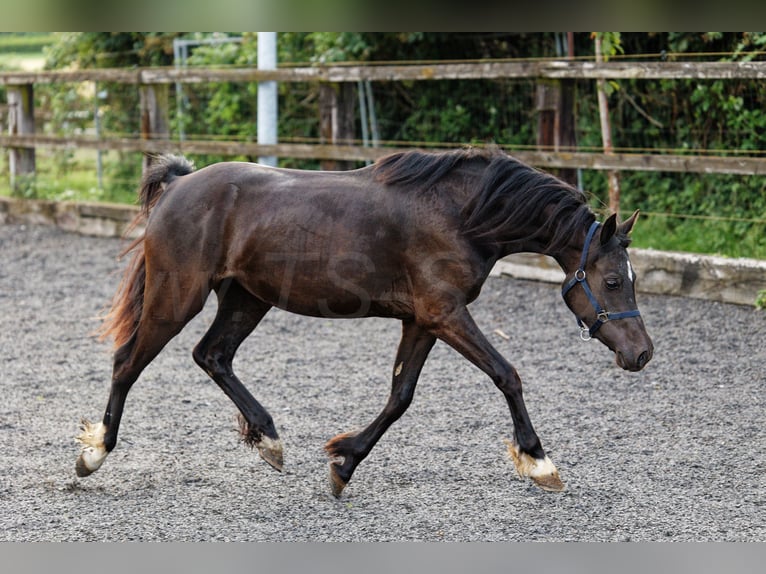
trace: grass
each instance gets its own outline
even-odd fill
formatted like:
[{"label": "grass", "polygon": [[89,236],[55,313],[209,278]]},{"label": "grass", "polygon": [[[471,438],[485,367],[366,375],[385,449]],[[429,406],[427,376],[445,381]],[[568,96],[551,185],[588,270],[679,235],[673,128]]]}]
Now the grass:
[{"label": "grass", "polygon": [[[113,175],[125,161],[115,152],[102,154],[103,166],[102,183],[100,187],[96,164],[97,151],[81,149],[74,152],[67,151],[42,153],[43,149],[37,152],[37,171],[34,180],[16,190],[11,190],[8,176],[7,159],[4,155],[0,163],[0,195],[11,196],[33,199],[43,199],[65,201],[97,201],[133,204],[136,200],[137,181],[127,181],[119,179]],[[140,164],[140,154],[136,160]]]},{"label": "grass", "polygon": [[0,70],[23,71],[33,71],[42,69],[45,62],[44,56],[32,55],[13,53],[0,53]]},{"label": "grass", "polygon": [[45,59],[43,48],[55,42],[55,36],[50,33],[0,33],[0,70],[20,70],[29,71],[42,69]]},{"label": "grass", "polygon": [[42,54],[43,48],[55,42],[55,35],[51,33],[22,33],[4,32],[0,34],[0,53],[5,53],[9,52],[18,53],[37,53]]},{"label": "grass", "polygon": [[676,251],[758,259],[766,259],[766,223],[733,221],[713,219],[672,218],[654,215],[642,215],[637,223],[633,233],[633,246],[668,251]]}]

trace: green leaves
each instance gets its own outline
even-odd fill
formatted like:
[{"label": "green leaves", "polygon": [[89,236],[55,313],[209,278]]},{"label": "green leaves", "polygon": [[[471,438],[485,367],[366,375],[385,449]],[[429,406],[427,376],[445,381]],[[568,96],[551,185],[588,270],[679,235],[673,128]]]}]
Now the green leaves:
[{"label": "green leaves", "polygon": [[766,310],[766,290],[760,290],[754,304],[756,308],[762,310]]},{"label": "green leaves", "polygon": [[621,43],[621,32],[592,32],[593,37],[597,36],[601,38],[602,45],[601,46],[604,61],[608,61],[612,57],[618,54],[623,54],[624,50]]}]

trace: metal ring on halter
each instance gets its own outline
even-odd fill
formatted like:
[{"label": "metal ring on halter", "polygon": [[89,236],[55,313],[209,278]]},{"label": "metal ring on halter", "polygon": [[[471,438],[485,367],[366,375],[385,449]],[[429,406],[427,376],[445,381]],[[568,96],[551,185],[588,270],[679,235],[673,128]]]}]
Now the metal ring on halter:
[{"label": "metal ring on halter", "polygon": [[604,310],[598,313],[597,318],[599,320],[603,323],[607,322],[610,320],[610,316],[609,312]]},{"label": "metal ring on halter", "polygon": [[574,277],[576,281],[580,282],[584,281],[586,277],[586,273],[584,269],[580,268],[574,273]]},{"label": "metal ring on halter", "polygon": [[582,341],[590,341],[592,338],[588,327],[582,326],[580,328],[580,337]]}]

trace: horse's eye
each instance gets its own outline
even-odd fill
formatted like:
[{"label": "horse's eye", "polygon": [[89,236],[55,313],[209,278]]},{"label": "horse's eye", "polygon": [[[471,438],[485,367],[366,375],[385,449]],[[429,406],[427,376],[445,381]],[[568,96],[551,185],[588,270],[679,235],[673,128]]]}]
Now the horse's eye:
[{"label": "horse's eye", "polygon": [[606,287],[610,290],[616,290],[620,288],[620,281],[616,279],[606,279],[605,281]]}]

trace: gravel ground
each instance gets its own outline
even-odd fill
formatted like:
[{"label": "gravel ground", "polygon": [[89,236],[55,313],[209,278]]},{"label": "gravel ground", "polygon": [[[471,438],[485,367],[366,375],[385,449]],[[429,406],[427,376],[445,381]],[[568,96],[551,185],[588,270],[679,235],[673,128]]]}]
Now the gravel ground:
[{"label": "gravel ground", "polygon": [[558,286],[492,277],[471,309],[480,325],[523,377],[527,407],[543,443],[568,486],[562,494],[546,493],[517,478],[502,441],[512,430],[505,402],[490,380],[448,347],[438,342],[426,364],[413,405],[360,466],[340,500],[330,497],[323,444],[331,435],[365,426],[384,405],[399,332],[398,322],[375,319],[349,321],[310,319],[273,310],[240,350],[234,368],[274,417],[285,446],[285,473],[277,473],[237,440],[234,406],[192,361],[191,350],[215,315],[212,301],[146,370],[129,395],[118,445],[97,473],[81,480],[74,475],[79,418],[101,419],[105,405],[111,368],[111,347],[89,336],[118,281],[120,241],[69,235],[53,228],[0,225],[0,539],[4,541],[192,541],[215,540],[262,541],[766,541],[766,433],[764,423],[766,368],[766,313],[739,306],[681,298],[641,295],[638,301],[656,348],[654,359],[641,374],[620,371],[606,347],[579,341],[575,323],[559,296]]}]

